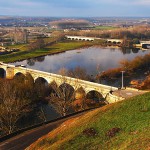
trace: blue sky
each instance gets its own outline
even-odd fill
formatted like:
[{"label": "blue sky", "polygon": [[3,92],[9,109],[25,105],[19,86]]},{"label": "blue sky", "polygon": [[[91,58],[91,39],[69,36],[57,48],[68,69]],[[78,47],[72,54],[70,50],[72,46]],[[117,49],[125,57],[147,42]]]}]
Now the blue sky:
[{"label": "blue sky", "polygon": [[141,17],[145,16],[146,17],[150,17],[150,0],[0,0],[0,15],[4,15],[35,16],[50,16],[71,17],[88,17],[117,16],[137,16]]}]

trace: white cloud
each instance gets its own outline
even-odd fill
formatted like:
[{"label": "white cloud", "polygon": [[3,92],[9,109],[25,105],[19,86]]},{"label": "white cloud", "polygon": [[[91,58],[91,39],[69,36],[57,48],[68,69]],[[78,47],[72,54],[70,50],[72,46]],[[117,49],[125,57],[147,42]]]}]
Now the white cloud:
[{"label": "white cloud", "polygon": [[93,3],[91,2],[96,3],[103,4],[101,3],[105,4],[103,3],[107,4],[106,3],[108,4],[121,5],[147,5],[145,6],[150,5],[150,0],[88,0],[86,1]]},{"label": "white cloud", "polygon": [[144,6],[150,5],[150,0],[138,0],[134,2],[134,4],[139,5],[146,5]]},{"label": "white cloud", "polygon": [[1,6],[7,6],[5,7],[10,6],[19,6],[30,7],[31,5],[31,7],[43,5],[43,2],[41,1],[42,2],[38,1],[38,2],[30,0],[25,0],[27,1],[21,0],[11,0],[7,1],[5,0],[1,0]]}]

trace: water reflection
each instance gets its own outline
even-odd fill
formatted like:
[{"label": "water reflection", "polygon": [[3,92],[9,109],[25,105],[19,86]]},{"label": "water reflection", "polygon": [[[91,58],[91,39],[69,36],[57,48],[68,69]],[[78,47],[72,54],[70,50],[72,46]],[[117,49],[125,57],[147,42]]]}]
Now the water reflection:
[{"label": "water reflection", "polygon": [[33,59],[27,59],[27,64],[30,66],[34,66],[35,64],[35,62],[43,62],[45,60],[45,56],[41,56],[43,57],[31,58]]},{"label": "water reflection", "polygon": [[141,50],[139,48],[135,48],[131,49],[127,48],[121,48],[120,51],[125,55],[126,54],[137,53]]},{"label": "water reflection", "polygon": [[[108,47],[104,48],[96,46],[95,46],[88,48],[84,48],[70,51],[64,52],[66,53],[61,53],[54,55],[45,56],[37,58],[30,59],[19,62],[14,63],[12,64],[18,65],[22,64],[27,66],[27,68],[31,68],[43,71],[56,73],[62,68],[73,69],[78,66],[79,66],[86,69],[88,74],[93,75],[97,74],[100,71],[104,71],[113,68],[118,67],[121,60],[126,59],[131,60],[137,56],[145,55],[145,54],[149,53],[149,50],[145,51],[143,51],[139,49],[126,49],[112,48]],[[99,68],[97,71],[97,67],[99,64]]]},{"label": "water reflection", "polygon": [[136,48],[135,48],[133,49],[132,50],[133,53],[138,53],[140,49]]},{"label": "water reflection", "polygon": [[33,59],[29,59],[28,58],[27,63],[29,66],[34,66],[35,64],[35,60]]}]

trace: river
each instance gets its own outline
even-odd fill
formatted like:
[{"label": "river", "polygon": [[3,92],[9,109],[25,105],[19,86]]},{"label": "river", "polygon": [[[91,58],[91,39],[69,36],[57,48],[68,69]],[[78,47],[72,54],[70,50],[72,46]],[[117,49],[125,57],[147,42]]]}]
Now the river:
[{"label": "river", "polygon": [[10,64],[19,65],[24,65],[28,68],[36,69],[39,70],[53,73],[57,73],[61,68],[72,69],[73,69],[78,66],[87,70],[87,74],[94,75],[100,72],[113,68],[118,67],[120,61],[126,59],[131,60],[138,56],[144,55],[150,52],[149,50],[145,51],[136,49],[133,50],[129,49],[122,50],[119,48],[114,48],[108,47],[104,48],[96,46],[92,46],[94,47],[84,48],[78,49],[64,52],[62,53],[35,58],[22,61],[13,63]]}]

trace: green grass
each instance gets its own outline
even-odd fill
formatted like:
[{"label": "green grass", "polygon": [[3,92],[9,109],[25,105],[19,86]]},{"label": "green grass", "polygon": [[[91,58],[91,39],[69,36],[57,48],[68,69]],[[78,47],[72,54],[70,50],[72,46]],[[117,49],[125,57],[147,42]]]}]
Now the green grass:
[{"label": "green grass", "polygon": [[12,45],[7,47],[11,49],[14,48],[22,50],[20,51],[24,51],[28,50],[28,48],[27,44],[18,44],[16,45]]},{"label": "green grass", "polygon": [[[23,48],[21,51],[9,54],[4,55],[0,55],[0,61],[2,61],[6,63],[12,62],[16,61],[21,60],[32,58],[46,55],[51,54],[63,52],[69,50],[71,50],[79,48],[86,46],[90,46],[94,43],[90,42],[76,41],[63,41],[65,42],[60,42],[44,48],[42,49],[37,49],[33,51],[28,51],[27,49],[23,50]],[[19,48],[19,45],[15,45],[17,46],[13,46],[13,48]],[[25,48],[27,46],[23,45],[21,45]]]},{"label": "green grass", "polygon": [[47,48],[51,49],[53,51],[60,51],[61,52],[62,51],[69,50],[82,47],[86,46],[90,46],[94,43],[90,42],[76,41],[69,41],[65,42],[61,42],[48,47]]},{"label": "green grass", "polygon": [[[28,149],[36,150],[40,149],[45,150],[148,150],[150,147],[150,93],[146,93],[146,94],[134,97],[134,98],[113,104],[108,105],[103,107],[87,113],[77,118],[74,118],[64,123],[59,127],[50,133],[46,136],[40,139],[29,148]],[[82,132],[86,129],[91,127],[94,128],[98,134],[94,137],[89,137],[85,136]],[[110,137],[106,136],[107,131],[115,127],[117,127],[121,129],[119,133],[117,133],[114,137]]]},{"label": "green grass", "polygon": [[117,28],[118,27],[108,26],[97,26],[93,29],[104,30],[112,30]]}]

